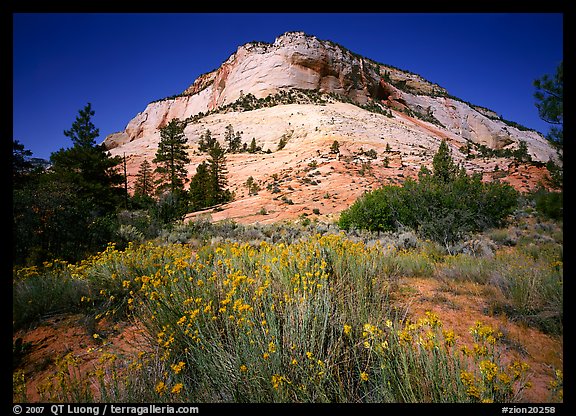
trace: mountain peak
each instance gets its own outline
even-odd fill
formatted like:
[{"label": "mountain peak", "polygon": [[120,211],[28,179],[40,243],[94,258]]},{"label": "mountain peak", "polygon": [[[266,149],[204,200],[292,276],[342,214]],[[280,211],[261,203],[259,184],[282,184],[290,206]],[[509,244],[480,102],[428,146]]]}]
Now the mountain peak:
[{"label": "mountain peak", "polygon": [[300,42],[304,40],[317,40],[316,36],[310,35],[302,31],[289,31],[285,32],[277,37],[274,42],[274,45],[290,44],[291,43]]}]

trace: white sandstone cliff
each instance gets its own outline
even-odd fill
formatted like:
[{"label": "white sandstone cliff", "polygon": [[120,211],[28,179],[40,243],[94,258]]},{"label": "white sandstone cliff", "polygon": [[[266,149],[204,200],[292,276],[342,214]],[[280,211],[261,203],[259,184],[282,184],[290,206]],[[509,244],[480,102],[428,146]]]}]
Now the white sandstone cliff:
[{"label": "white sandstone cliff", "polygon": [[535,131],[523,130],[507,125],[488,110],[476,108],[456,99],[448,97],[444,89],[414,74],[361,57],[330,41],[323,41],[300,32],[289,32],[278,37],[274,43],[250,43],[240,46],[217,70],[201,76],[179,96],[150,103],[143,112],[136,115],[127,125],[125,130],[106,137],[105,144],[110,149],[135,140],[159,137],[158,129],[174,118],[185,119],[200,113],[205,113],[231,103],[248,93],[259,99],[289,89],[317,90],[321,92],[336,94],[361,105],[372,102],[380,103],[397,110],[409,110],[433,116],[441,130],[456,134],[469,141],[496,149],[517,148],[520,141],[526,141],[529,153],[535,160],[543,162],[557,158],[556,153],[543,136]]}]

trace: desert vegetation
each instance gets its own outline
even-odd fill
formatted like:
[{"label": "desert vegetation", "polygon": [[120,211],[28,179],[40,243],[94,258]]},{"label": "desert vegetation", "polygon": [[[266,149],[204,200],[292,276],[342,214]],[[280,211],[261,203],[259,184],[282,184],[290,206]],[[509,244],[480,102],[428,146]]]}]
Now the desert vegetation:
[{"label": "desert vegetation", "polygon": [[[107,249],[78,263],[55,261],[14,271],[14,328],[19,330],[55,313],[79,311],[94,320],[132,321],[144,328],[146,343],[130,357],[103,357],[109,365],[83,373],[75,371],[74,356],[62,357],[58,369],[39,386],[43,400],[61,401],[326,402],[519,402],[530,385],[530,367],[521,360],[504,360],[505,336],[479,316],[466,335],[455,332],[434,312],[412,317],[398,300],[407,279],[422,277],[455,283],[473,282],[486,288],[491,314],[501,314],[555,336],[562,335],[562,240],[558,223],[537,221],[527,215],[505,230],[494,229],[473,240],[463,242],[451,255],[442,246],[410,232],[342,232],[334,224],[247,226],[229,222],[215,224],[206,218],[171,228],[152,241],[133,242],[120,251],[113,243]],[[550,401],[558,400],[555,391],[550,384]],[[105,340],[105,336],[93,331],[92,338]]]},{"label": "desert vegetation", "polygon": [[[485,185],[463,173],[454,163],[444,142],[433,160],[433,171],[421,171],[420,182],[385,188],[361,198],[341,216],[339,224],[325,224],[310,220],[270,225],[243,225],[230,221],[215,223],[205,216],[191,222],[173,221],[151,232],[151,217],[145,211],[126,213],[120,218],[119,240],[77,262],[55,259],[32,265],[15,265],[13,273],[13,331],[29,328],[56,314],[83,313],[86,330],[101,347],[100,365],[81,371],[77,356],[70,352],[54,361],[54,370],[35,386],[41,401],[65,402],[133,401],[143,402],[522,402],[531,385],[530,367],[521,356],[510,356],[510,341],[500,329],[487,323],[488,317],[500,316],[553,337],[563,337],[563,253],[562,222],[537,211],[539,201],[497,184]],[[432,279],[453,290],[459,285],[478,284],[487,306],[463,334],[443,323],[441,316],[429,309],[417,316],[403,301],[412,279]],[[145,340],[132,355],[116,355],[105,350],[106,334],[98,332],[99,323],[109,324],[129,321],[143,330]],[[397,212],[410,201],[427,201],[429,222],[410,223]],[[562,401],[562,369],[551,364],[546,401]],[[14,399],[27,402],[26,375],[15,365]],[[21,361],[27,352],[21,338],[15,340],[13,352]],[[415,205],[409,212],[417,219],[420,212]],[[465,212],[473,207],[491,210]],[[378,209],[368,207],[372,197]]]}]

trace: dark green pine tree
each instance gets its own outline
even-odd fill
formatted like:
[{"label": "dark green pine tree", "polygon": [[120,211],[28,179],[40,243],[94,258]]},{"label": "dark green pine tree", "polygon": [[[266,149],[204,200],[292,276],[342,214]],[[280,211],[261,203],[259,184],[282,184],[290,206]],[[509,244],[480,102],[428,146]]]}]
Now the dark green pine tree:
[{"label": "dark green pine tree", "polygon": [[92,108],[89,102],[83,109],[79,111],[79,114],[73,123],[71,129],[64,131],[64,135],[70,138],[74,146],[87,147],[93,147],[97,144],[95,140],[99,135],[99,131],[92,122],[91,118],[95,115],[95,111]]},{"label": "dark green pine tree", "polygon": [[330,148],[330,153],[333,154],[339,154],[340,152],[340,145],[338,141],[336,140],[335,139]]},{"label": "dark green pine tree", "polygon": [[256,140],[257,139],[253,138],[252,139],[249,146],[247,150],[250,153],[255,153],[261,150],[261,147],[257,146]]},{"label": "dark green pine tree", "polygon": [[225,151],[217,141],[209,152],[208,167],[210,178],[210,183],[209,194],[207,200],[209,206],[215,205],[230,201],[232,197],[230,191],[226,189],[227,185],[227,173]]},{"label": "dark green pine tree", "polygon": [[145,159],[140,165],[139,170],[137,174],[134,189],[134,197],[140,197],[149,198],[153,196],[154,190],[154,186],[152,174],[152,168],[150,163]]},{"label": "dark green pine tree", "polygon": [[25,148],[25,146],[17,140],[13,140],[12,165],[12,171],[13,187],[17,188],[21,186],[21,184],[25,182],[25,179],[28,175],[33,169],[33,166],[29,159],[32,155],[31,151]]},{"label": "dark green pine tree", "polygon": [[532,83],[538,90],[533,94],[537,101],[536,106],[538,110],[540,118],[546,122],[553,125],[548,135],[549,140],[561,146],[563,145],[563,62],[560,62],[553,77],[546,74]]},{"label": "dark green pine tree", "polygon": [[208,152],[214,145],[216,141],[216,140],[211,134],[211,130],[207,129],[204,134],[201,135],[198,144],[199,148],[197,149],[201,152]]},{"label": "dark green pine tree", "polygon": [[187,139],[184,134],[185,123],[183,123],[178,119],[172,119],[165,127],[160,128],[160,140],[157,151],[153,160],[156,165],[155,171],[159,176],[157,183],[157,192],[162,193],[169,191],[173,194],[184,190],[184,186],[187,181],[187,171],[186,166],[190,161],[187,151],[188,150]]},{"label": "dark green pine tree", "polygon": [[459,168],[453,161],[449,147],[446,140],[442,140],[438,150],[433,159],[433,178],[439,182],[448,183],[454,180],[460,172]]},{"label": "dark green pine tree", "polygon": [[98,130],[91,121],[94,113],[89,103],[79,113],[70,130],[63,133],[72,140],[72,147],[51,153],[51,168],[45,172],[40,173],[22,189],[14,189],[13,213],[14,217],[15,261],[34,264],[57,257],[70,261],[77,261],[87,255],[104,248],[107,242],[113,238],[115,213],[124,198],[123,177],[119,172],[118,167],[121,157],[112,157],[103,145],[96,144]]},{"label": "dark green pine tree", "polygon": [[67,149],[62,149],[51,154],[52,171],[58,181],[66,181],[72,184],[77,190],[78,198],[91,205],[93,212],[100,216],[114,211],[124,196],[124,191],[121,186],[125,180],[119,172],[118,167],[122,160],[120,156],[112,157],[103,144],[97,144],[96,139],[99,135],[99,131],[91,121],[95,113],[89,102],[79,113],[70,130],[65,130],[63,134],[72,140],[73,146]]},{"label": "dark green pine tree", "polygon": [[230,124],[226,126],[225,140],[228,144],[228,152],[232,153],[236,153],[240,151],[242,143],[241,136],[239,132],[235,133],[232,125]]},{"label": "dark green pine tree", "polygon": [[191,207],[190,207],[194,212],[205,208],[209,206],[209,196],[211,193],[211,182],[209,168],[207,162],[203,162],[197,166],[195,175],[191,179],[189,190],[189,196]]}]

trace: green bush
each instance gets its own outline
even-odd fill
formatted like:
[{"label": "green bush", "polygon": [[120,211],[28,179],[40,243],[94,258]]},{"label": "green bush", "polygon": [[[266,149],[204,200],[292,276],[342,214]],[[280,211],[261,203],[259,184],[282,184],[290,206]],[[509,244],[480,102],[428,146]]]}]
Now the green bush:
[{"label": "green bush", "polygon": [[549,218],[555,220],[563,220],[563,192],[552,192],[541,189],[534,193],[534,199],[537,212],[546,218]]},{"label": "green bush", "polygon": [[445,244],[451,244],[461,239],[467,234],[503,225],[507,216],[512,213],[517,203],[517,192],[508,185],[496,182],[483,184],[478,177],[462,176],[451,182],[439,182],[430,177],[421,178],[421,182],[408,179],[402,187],[387,185],[364,195],[340,215],[339,226],[344,229],[357,228],[372,231],[397,231],[401,225],[414,229],[423,237]]},{"label": "green bush", "polygon": [[467,176],[463,170],[454,165],[445,147],[441,146],[439,152],[435,158],[433,175],[426,167],[421,170],[418,181],[408,178],[401,187],[388,185],[365,194],[340,215],[339,226],[347,231],[351,228],[365,229],[371,231],[395,231],[403,227],[412,228],[424,238],[430,239],[448,246],[463,238],[468,234],[503,225],[508,215],[512,214],[518,203],[518,193],[510,185],[498,182],[483,183],[479,175]]}]

